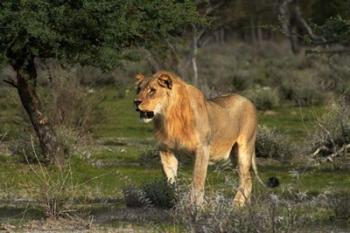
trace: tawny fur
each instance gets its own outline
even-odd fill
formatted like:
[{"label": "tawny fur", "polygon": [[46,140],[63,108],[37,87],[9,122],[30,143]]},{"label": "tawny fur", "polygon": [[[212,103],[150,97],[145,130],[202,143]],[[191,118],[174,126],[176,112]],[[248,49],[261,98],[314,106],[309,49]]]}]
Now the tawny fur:
[{"label": "tawny fur", "polygon": [[209,162],[218,160],[227,159],[232,155],[232,149],[236,144],[238,153],[238,168],[240,180],[240,185],[233,203],[242,207],[250,198],[252,188],[251,167],[256,173],[255,158],[255,143],[257,123],[255,106],[247,99],[238,95],[228,95],[209,100],[207,100],[200,90],[186,83],[174,74],[169,72],[161,71],[147,78],[142,75],[137,76],[139,92],[136,99],[140,101],[139,110],[143,112],[155,112],[154,121],[155,136],[159,144],[161,158],[164,171],[170,182],[174,182],[177,174],[178,163],[175,155],[177,151],[186,151],[195,156],[193,179],[192,200],[197,204],[201,204],[203,200],[205,179]]}]

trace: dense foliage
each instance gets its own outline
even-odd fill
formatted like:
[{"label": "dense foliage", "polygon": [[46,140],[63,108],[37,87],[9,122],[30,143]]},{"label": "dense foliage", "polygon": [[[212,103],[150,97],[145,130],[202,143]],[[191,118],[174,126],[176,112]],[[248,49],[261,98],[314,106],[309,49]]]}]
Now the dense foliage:
[{"label": "dense foliage", "polygon": [[192,1],[156,0],[151,1],[123,0],[112,1],[108,0],[97,1],[87,0],[79,0],[75,1],[63,0],[46,1],[38,0],[25,1],[21,0],[14,1],[4,1],[0,3],[0,49],[2,58],[7,59],[9,63],[14,64],[19,57],[25,59],[33,56],[43,58],[57,58],[69,62],[80,62],[84,64],[91,64],[106,68],[112,68],[123,55],[122,49],[131,47],[135,45],[148,46],[160,42],[170,36],[178,35],[186,24],[198,21],[196,9]]}]

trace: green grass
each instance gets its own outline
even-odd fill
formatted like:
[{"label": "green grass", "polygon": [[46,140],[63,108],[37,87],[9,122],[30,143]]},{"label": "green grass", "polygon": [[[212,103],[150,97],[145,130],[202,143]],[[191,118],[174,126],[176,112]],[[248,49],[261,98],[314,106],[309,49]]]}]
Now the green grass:
[{"label": "green grass", "polygon": [[[122,193],[123,188],[131,185],[140,186],[144,184],[163,177],[162,169],[158,158],[153,156],[145,156],[155,148],[152,132],[152,124],[144,124],[139,121],[138,113],[134,109],[132,102],[134,93],[127,93],[125,98],[119,98],[117,93],[112,89],[97,90],[97,95],[104,98],[101,104],[104,110],[104,114],[101,118],[99,124],[94,127],[93,135],[97,142],[89,158],[81,158],[75,155],[71,161],[72,182],[79,187],[79,192],[75,193],[76,200],[87,200],[91,203],[112,199],[118,200],[119,205],[123,206]],[[260,175],[266,181],[268,177],[275,176],[280,180],[281,186],[271,191],[281,193],[288,189],[317,194],[326,191],[331,191],[337,193],[350,193],[350,173],[345,169],[336,170],[327,165],[312,169],[303,169],[307,166],[300,161],[297,165],[265,162],[258,166]],[[276,109],[269,113],[259,112],[259,124],[278,129],[295,142],[300,143],[314,126],[317,118],[321,116],[324,111],[324,107],[289,107],[285,106]],[[0,199],[12,201],[16,198],[32,198],[39,184],[36,175],[26,163],[19,163],[15,156],[1,155],[0,151]],[[218,190],[228,196],[233,196],[235,192],[232,182],[238,182],[237,172],[230,170],[224,170],[216,165],[210,166],[206,186],[207,192]],[[15,105],[7,105],[6,110],[0,112],[0,133],[7,129],[11,129],[12,138],[16,138],[21,126],[13,118],[19,111]],[[179,179],[190,185],[192,173],[192,163],[184,163],[180,162]],[[7,207],[5,206],[0,211],[0,220],[6,221],[17,213],[15,208],[8,216],[2,216]],[[48,168],[53,178],[58,174],[56,169]],[[264,190],[256,181],[253,189]],[[37,165],[32,165],[34,170],[39,173],[41,168]],[[29,210],[35,219],[38,214],[36,210]],[[6,103],[6,99],[2,98],[0,103]],[[121,224],[112,222],[111,226]]]},{"label": "green grass", "polygon": [[325,110],[325,106],[300,107],[294,107],[285,106],[274,109],[271,114],[267,114],[263,112],[259,112],[258,119],[258,124],[263,125],[277,129],[286,134],[293,140],[299,142],[306,136],[311,129],[315,127],[316,120],[323,114]]},{"label": "green grass", "polygon": [[102,118],[100,124],[95,127],[94,132],[95,137],[113,138],[126,138],[143,139],[147,138],[152,137],[152,124],[146,124],[142,123],[139,119],[139,114],[136,112],[133,104],[134,94],[129,92],[126,94],[125,98],[119,98],[116,91],[112,89],[106,89],[98,93],[105,95],[104,102],[103,100],[102,107],[104,108],[105,114]]},{"label": "green grass", "polygon": [[2,87],[0,90],[0,135],[6,133],[6,138],[4,139],[8,140],[16,138],[22,128],[20,124],[22,120],[19,114],[21,110],[18,96],[17,95],[16,90],[12,88],[6,88],[6,89]]},{"label": "green grass", "polygon": [[[93,190],[99,190],[99,195],[112,196],[122,188],[125,177],[136,184],[140,184],[150,179],[162,176],[161,166],[158,160],[143,158],[144,154],[154,148],[154,141],[145,139],[152,139],[152,124],[144,124],[139,121],[138,113],[134,109],[132,102],[134,94],[128,91],[123,99],[119,97],[117,91],[110,89],[102,89],[95,92],[103,99],[102,106],[105,113],[98,125],[93,129],[93,134],[104,146],[98,146],[90,158],[86,160],[75,158],[72,161],[73,172],[77,183],[85,182]],[[301,141],[312,127],[314,127],[315,121],[324,111],[324,107],[281,107],[273,110],[272,114],[267,114],[259,111],[259,124],[279,129],[294,140]],[[341,180],[335,178],[342,175],[332,171],[318,171],[312,173],[308,172],[302,175],[298,182],[302,189],[310,188],[310,183],[314,183],[311,190],[323,190],[328,188],[341,189],[349,185],[349,179],[345,177]],[[27,182],[31,172],[26,164],[20,164],[14,159],[9,159],[0,156],[1,163],[0,168],[0,177],[10,177],[14,186]],[[290,170],[294,170],[292,165],[277,164],[272,166],[258,166],[263,177],[276,176],[281,179],[282,184],[288,184],[296,179],[290,175]],[[225,186],[224,175],[238,175],[231,172],[218,173],[209,171],[207,186],[217,188]],[[182,166],[182,175],[187,178],[191,177],[192,164]],[[17,111],[12,104],[12,110],[2,112],[0,116],[9,118]],[[20,171],[27,176],[22,176],[19,172]]]}]

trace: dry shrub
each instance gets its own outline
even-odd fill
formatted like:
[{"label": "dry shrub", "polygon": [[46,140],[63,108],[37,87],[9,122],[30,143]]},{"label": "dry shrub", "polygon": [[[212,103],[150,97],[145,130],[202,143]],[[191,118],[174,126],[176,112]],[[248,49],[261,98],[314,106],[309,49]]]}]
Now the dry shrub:
[{"label": "dry shrub", "polygon": [[350,218],[350,198],[348,194],[346,193],[342,193],[344,194],[329,194],[327,195],[328,203],[328,208],[329,208],[333,211],[335,220],[336,219],[338,219],[347,221],[349,224]]},{"label": "dry shrub", "polygon": [[270,110],[280,105],[280,99],[279,92],[275,89],[273,89],[269,87],[257,87],[254,89],[249,89],[241,94],[249,98],[255,105],[258,110]]},{"label": "dry shrub", "polygon": [[40,92],[44,97],[44,108],[51,122],[55,126],[65,126],[66,128],[70,128],[77,131],[83,135],[91,130],[95,123],[101,120],[101,112],[102,110],[100,106],[102,99],[96,94],[94,89],[81,86],[74,72],[70,72],[62,69],[60,72],[56,70],[57,76],[52,77],[51,86],[46,88]]},{"label": "dry shrub", "polygon": [[131,186],[124,188],[123,191],[124,200],[126,204],[127,207],[133,208],[137,208],[152,207],[152,203],[151,202],[146,196],[146,195],[143,190],[138,188],[134,186]]},{"label": "dry shrub", "polygon": [[327,57],[327,61],[326,65],[323,63],[316,63],[315,68],[318,72],[319,81],[323,90],[335,93],[336,95],[345,97],[345,99],[349,104],[350,98],[350,79],[349,81],[350,70],[348,65],[350,61],[350,57],[339,54],[336,54],[330,57]]},{"label": "dry shrub", "polygon": [[198,57],[199,85],[202,90],[210,97],[220,94],[231,92],[240,92],[251,89],[255,89],[254,85],[267,86],[279,93],[281,100],[291,102],[296,105],[303,106],[323,104],[329,96],[343,94],[350,96],[349,81],[348,82],[349,70],[347,66],[349,59],[344,57],[328,59],[322,56],[292,56],[289,51],[287,44],[264,42],[258,48],[245,43],[241,43],[237,41],[232,41],[223,45],[213,44],[200,50]]},{"label": "dry shrub", "polygon": [[214,195],[208,196],[203,207],[199,208],[191,204],[187,195],[177,203],[175,211],[175,217],[179,223],[183,224],[188,232],[207,232],[224,233],[228,232],[235,233],[287,232],[293,232],[300,227],[302,216],[298,217],[296,212],[292,205],[288,201],[280,200],[279,196],[272,194],[261,194],[258,196],[255,194],[251,204],[242,209],[233,208],[232,204],[232,200],[225,197],[219,194],[212,194]]},{"label": "dry shrub", "polygon": [[134,186],[129,186],[123,190],[124,198],[125,202],[128,207],[154,207],[166,209],[170,209],[174,206],[176,201],[176,197],[175,186],[170,184],[164,179],[155,180],[150,182],[143,185],[139,188]]},{"label": "dry shrub", "polygon": [[259,157],[278,159],[287,160],[285,159],[290,159],[293,154],[293,148],[290,141],[288,139],[287,135],[283,134],[277,130],[273,129],[263,126],[259,126],[257,135],[256,144],[256,156]]},{"label": "dry shrub", "polygon": [[[314,226],[323,223],[341,219],[342,216],[348,217],[349,211],[343,209],[336,214],[335,209],[340,207],[339,203],[345,199],[339,199],[336,195],[332,195],[328,193],[322,193],[316,196],[312,196],[302,192],[297,192],[294,190],[284,190],[282,194],[269,192],[254,192],[252,198],[251,203],[243,208],[234,208],[232,205],[232,199],[228,198],[221,194],[213,193],[206,195],[206,199],[203,207],[197,207],[190,203],[189,192],[182,194],[179,199],[175,207],[174,218],[176,222],[184,226],[186,232],[207,233],[207,232],[224,233],[261,233],[282,232],[286,233],[299,232],[314,232]],[[333,205],[334,202],[338,203],[335,208]]]},{"label": "dry shrub", "polygon": [[343,100],[337,102],[330,105],[328,109],[326,114],[318,120],[318,124],[316,129],[309,133],[309,140],[310,144],[307,148],[308,153],[311,154],[312,153],[314,157],[319,158],[325,158],[330,161],[336,158],[339,162],[339,158],[347,159],[348,155],[348,151],[350,147],[350,108],[347,103]]},{"label": "dry shrub", "polygon": [[[91,142],[92,138],[90,135],[91,130],[99,121],[103,120],[103,110],[101,107],[102,98],[96,94],[94,90],[81,85],[74,70],[64,69],[58,65],[52,70],[46,72],[50,72],[50,80],[43,71],[39,73],[39,79],[41,84],[38,88],[42,102],[43,108],[55,131],[59,142],[62,146],[67,157],[75,153],[82,154],[85,146]],[[20,159],[24,161],[26,156],[29,162],[36,162],[33,152],[32,142],[41,162],[43,157],[36,137],[26,113],[22,110],[21,114],[23,121],[21,124],[25,125],[24,130],[10,145],[12,153],[20,156]],[[44,79],[48,83],[43,83]]]},{"label": "dry shrub", "polygon": [[31,196],[38,202],[39,206],[43,211],[47,217],[60,217],[69,216],[74,210],[72,207],[74,203],[73,200],[76,196],[84,193],[79,185],[73,179],[73,175],[71,167],[69,163],[63,168],[59,169],[52,167],[43,166],[33,145],[32,146],[32,151],[36,160],[37,164],[33,166],[30,162],[27,157],[26,157],[32,176],[25,182],[29,182],[26,185],[30,186]]},{"label": "dry shrub", "polygon": [[325,102],[326,96],[324,91],[320,85],[320,80],[310,74],[308,75],[297,75],[292,73],[282,79],[280,90],[284,98],[293,102],[297,105],[300,106],[319,105]]}]

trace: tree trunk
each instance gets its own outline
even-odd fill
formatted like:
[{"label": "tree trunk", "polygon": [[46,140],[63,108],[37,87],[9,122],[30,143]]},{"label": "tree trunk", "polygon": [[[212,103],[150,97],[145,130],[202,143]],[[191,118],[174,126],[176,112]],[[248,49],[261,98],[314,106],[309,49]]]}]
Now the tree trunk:
[{"label": "tree trunk", "polygon": [[250,19],[250,23],[251,35],[252,44],[255,45],[256,45],[256,33],[255,29],[256,31],[254,19],[251,15]]},{"label": "tree trunk", "polygon": [[198,71],[197,62],[198,48],[198,44],[197,31],[198,30],[194,29],[192,50],[192,57],[191,59],[193,71],[193,83],[197,88],[198,86]]},{"label": "tree trunk", "polygon": [[292,51],[294,54],[298,54],[300,51],[300,42],[302,42],[305,35],[309,36],[313,39],[319,39],[314,34],[311,28],[307,23],[302,16],[299,4],[299,0],[283,0],[280,6],[280,20],[282,24],[283,31],[289,38]]},{"label": "tree trunk", "polygon": [[19,67],[15,65],[14,68],[17,73],[16,80],[17,78],[17,88],[18,92],[21,102],[27,113],[38,138],[42,152],[44,156],[44,162],[57,165],[57,166],[62,167],[64,164],[64,152],[50,123],[49,122],[48,118],[44,115],[40,101],[36,93],[36,78],[37,74],[33,58],[24,65]]}]

